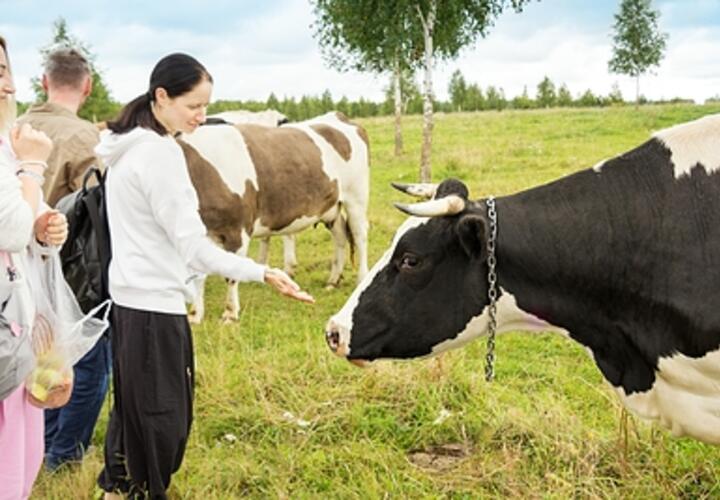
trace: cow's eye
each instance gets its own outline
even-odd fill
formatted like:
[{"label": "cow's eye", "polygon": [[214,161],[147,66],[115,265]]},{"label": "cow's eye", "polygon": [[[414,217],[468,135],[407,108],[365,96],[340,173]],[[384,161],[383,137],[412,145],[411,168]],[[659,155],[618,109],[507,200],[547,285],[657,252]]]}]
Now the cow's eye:
[{"label": "cow's eye", "polygon": [[415,255],[407,253],[402,256],[399,265],[400,270],[412,270],[420,263],[420,259]]}]

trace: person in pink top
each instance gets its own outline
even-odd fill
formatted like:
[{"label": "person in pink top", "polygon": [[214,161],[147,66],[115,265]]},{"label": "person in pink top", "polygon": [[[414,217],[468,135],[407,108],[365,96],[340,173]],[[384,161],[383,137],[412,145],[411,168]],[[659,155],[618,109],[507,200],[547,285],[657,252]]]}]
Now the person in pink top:
[{"label": "person in pink top", "polygon": [[[24,276],[25,264],[24,256],[29,245],[61,245],[67,237],[67,223],[64,216],[43,206],[41,188],[44,178],[45,162],[52,148],[52,143],[46,135],[27,126],[11,128],[15,115],[14,86],[8,60],[5,40],[0,35],[0,251],[10,256],[19,276]],[[25,384],[21,384],[0,401],[0,500],[28,499],[42,462],[44,442],[44,421],[42,408],[61,406],[69,399],[72,385],[67,384],[52,392],[45,403],[38,402],[26,391]],[[23,317],[34,318],[35,312],[29,289],[20,287],[11,291],[22,295]],[[29,335],[34,325],[30,324],[18,334]],[[0,297],[0,303],[6,303],[9,297]],[[2,271],[6,273],[6,266],[2,266]]]}]

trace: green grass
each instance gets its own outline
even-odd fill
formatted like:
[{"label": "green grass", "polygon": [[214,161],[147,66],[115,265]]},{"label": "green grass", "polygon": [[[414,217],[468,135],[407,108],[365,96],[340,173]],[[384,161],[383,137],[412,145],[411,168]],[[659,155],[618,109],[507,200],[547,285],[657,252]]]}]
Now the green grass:
[{"label": "green grass", "polygon": [[[323,326],[353,289],[354,271],[347,269],[339,290],[324,290],[331,252],[330,234],[319,228],[302,234],[298,240],[298,281],[317,297],[317,304],[310,307],[281,298],[262,285],[241,285],[242,317],[238,323],[227,327],[219,322],[225,290],[221,279],[210,280],[206,323],[194,329],[198,367],[194,425],[184,464],[173,480],[170,497],[199,499],[256,498],[716,498],[720,497],[720,448],[670,436],[667,432],[626,415],[582,347],[550,334],[511,333],[498,338],[497,380],[489,385],[483,378],[484,342],[477,342],[434,361],[382,362],[362,371],[331,355],[324,342]],[[720,106],[650,106],[639,109],[557,110],[436,115],[433,152],[433,179],[455,176],[467,182],[473,197],[513,193],[589,166],[644,142],[652,131],[720,110]],[[417,180],[422,123],[419,117],[404,118],[405,156],[393,157],[393,126],[391,118],[361,120],[371,138],[372,167],[370,258],[373,263],[386,247],[403,217],[390,203],[404,198],[389,186],[390,180],[410,182]],[[96,447],[79,468],[39,476],[33,498],[97,498],[94,480],[102,465],[102,442],[107,419],[106,408],[93,440]],[[280,266],[281,246],[276,240],[272,254],[275,264]],[[447,445],[457,445],[449,455],[431,452]],[[448,418],[435,424],[443,409]]]}]

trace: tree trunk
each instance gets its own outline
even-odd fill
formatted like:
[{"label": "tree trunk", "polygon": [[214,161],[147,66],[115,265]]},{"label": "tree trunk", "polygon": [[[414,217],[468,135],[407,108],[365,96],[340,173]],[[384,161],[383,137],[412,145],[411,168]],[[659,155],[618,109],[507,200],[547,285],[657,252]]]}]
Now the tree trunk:
[{"label": "tree trunk", "polygon": [[639,79],[640,75],[638,73],[636,76],[636,93],[635,108],[638,109],[639,107]]},{"label": "tree trunk", "polygon": [[429,12],[425,18],[418,4],[417,8],[423,27],[425,49],[424,60],[424,65],[425,69],[424,80],[423,115],[423,141],[421,153],[420,178],[420,182],[430,182],[432,177],[431,168],[431,160],[433,117],[432,69],[433,63],[433,31],[436,13],[436,0],[429,1]]},{"label": "tree trunk", "polygon": [[400,156],[403,152],[403,143],[401,123],[402,111],[401,77],[401,73],[399,61],[396,59],[394,75],[394,98],[395,120],[395,150],[394,152],[395,156]]}]

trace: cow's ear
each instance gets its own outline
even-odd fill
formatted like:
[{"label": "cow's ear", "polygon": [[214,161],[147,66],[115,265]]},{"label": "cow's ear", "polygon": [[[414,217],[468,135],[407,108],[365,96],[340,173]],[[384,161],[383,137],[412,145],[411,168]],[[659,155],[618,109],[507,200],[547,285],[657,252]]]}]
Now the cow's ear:
[{"label": "cow's ear", "polygon": [[481,216],[477,214],[467,214],[462,216],[458,219],[456,230],[462,247],[469,257],[485,258],[486,252],[486,241],[487,227],[485,219]]}]

